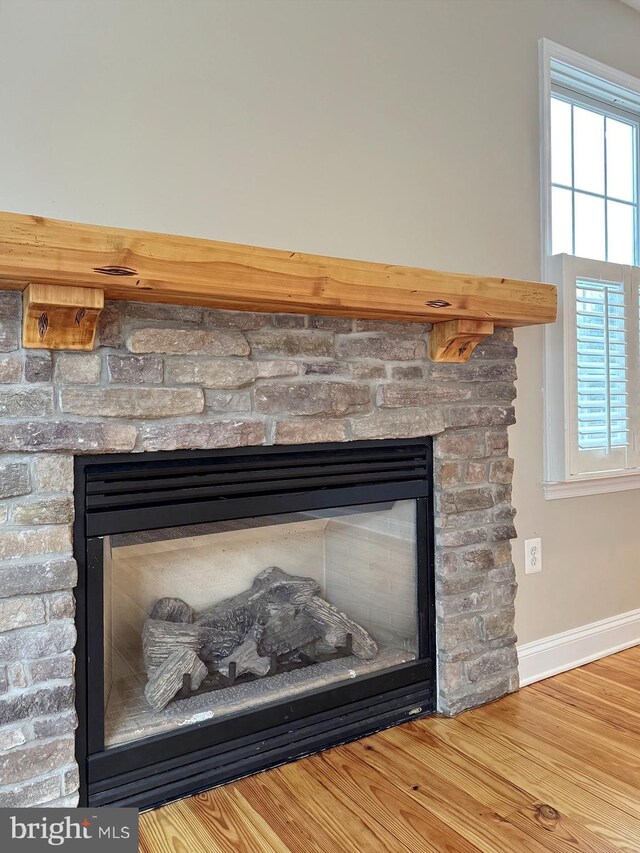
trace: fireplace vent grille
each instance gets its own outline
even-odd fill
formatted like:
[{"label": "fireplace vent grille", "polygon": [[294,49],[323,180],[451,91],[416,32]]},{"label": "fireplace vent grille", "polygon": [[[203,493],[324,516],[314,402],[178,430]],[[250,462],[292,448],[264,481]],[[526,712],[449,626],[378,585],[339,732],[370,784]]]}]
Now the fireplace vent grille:
[{"label": "fireplace vent grille", "polygon": [[309,450],[254,455],[248,466],[247,456],[224,456],[185,459],[177,462],[155,465],[147,460],[120,464],[103,464],[95,471],[87,470],[87,510],[109,509],[164,503],[168,500],[187,502],[253,494],[303,492],[352,484],[379,484],[391,482],[424,480],[428,473],[427,449],[424,443],[407,445],[357,449],[340,447],[329,453]]}]

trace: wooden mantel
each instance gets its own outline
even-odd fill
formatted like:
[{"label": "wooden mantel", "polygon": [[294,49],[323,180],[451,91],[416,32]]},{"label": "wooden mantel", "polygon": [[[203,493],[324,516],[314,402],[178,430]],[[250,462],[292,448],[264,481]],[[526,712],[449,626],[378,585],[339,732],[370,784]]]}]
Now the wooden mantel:
[{"label": "wooden mantel", "polygon": [[27,215],[0,213],[0,289],[24,290],[23,345],[29,347],[56,349],[92,349],[96,325],[104,299],[159,302],[263,312],[283,312],[436,323],[431,339],[431,357],[439,361],[466,361],[474,347],[498,326],[513,327],[553,322],[556,317],[556,288],[551,284],[438,272],[424,269],[340,259],[185,237],[72,223]]}]

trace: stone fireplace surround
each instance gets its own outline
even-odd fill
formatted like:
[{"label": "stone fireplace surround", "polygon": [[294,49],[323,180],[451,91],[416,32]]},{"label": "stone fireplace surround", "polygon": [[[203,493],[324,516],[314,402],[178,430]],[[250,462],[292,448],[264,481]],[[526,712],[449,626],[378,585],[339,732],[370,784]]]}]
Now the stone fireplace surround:
[{"label": "stone fireplace surround", "polygon": [[77,803],[78,775],[74,757],[74,588],[77,570],[72,556],[73,454],[211,448],[434,436],[437,628],[439,709],[449,716],[518,689],[513,603],[516,587],[509,540],[515,537],[511,499],[512,462],[508,457],[507,425],[514,423],[515,350],[511,330],[501,329],[478,346],[468,364],[435,364],[426,359],[429,325],[293,315],[276,315],[125,302],[108,302],[100,319],[99,339],[92,354],[20,349],[21,299],[18,293],[0,292],[0,781],[0,806],[71,806]]}]

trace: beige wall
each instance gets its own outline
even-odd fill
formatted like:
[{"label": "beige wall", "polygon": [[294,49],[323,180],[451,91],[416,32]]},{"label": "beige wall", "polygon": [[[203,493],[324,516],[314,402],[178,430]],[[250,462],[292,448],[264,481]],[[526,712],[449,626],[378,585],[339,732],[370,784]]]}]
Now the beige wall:
[{"label": "beige wall", "polygon": [[[539,274],[538,103],[537,40],[543,35],[640,77],[640,14],[614,0],[235,0],[0,0],[0,208],[86,221],[453,270],[534,278]],[[544,568],[542,575],[523,576],[521,540],[514,544],[519,577],[518,630],[524,642],[640,607],[640,491],[546,502],[542,493],[541,377],[542,329],[520,331],[518,423],[512,435],[516,469],[515,496],[519,537],[543,536]]]}]

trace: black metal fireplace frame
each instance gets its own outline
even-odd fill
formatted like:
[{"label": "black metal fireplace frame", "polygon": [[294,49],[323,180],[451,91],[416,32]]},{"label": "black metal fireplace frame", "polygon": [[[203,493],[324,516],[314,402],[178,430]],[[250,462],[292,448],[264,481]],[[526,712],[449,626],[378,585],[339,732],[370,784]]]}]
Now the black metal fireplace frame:
[{"label": "black metal fireplace frame", "polygon": [[[79,572],[76,594],[76,704],[79,720],[76,743],[82,805],[153,807],[435,711],[435,610],[433,556],[433,467],[431,438],[197,451],[159,452],[75,457],[75,501],[74,550]],[[417,500],[418,660],[364,676],[216,721],[212,720],[114,747],[104,748],[102,536],[306,510],[367,504],[411,498]]]}]

